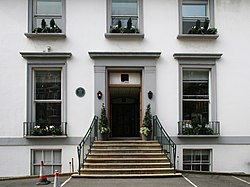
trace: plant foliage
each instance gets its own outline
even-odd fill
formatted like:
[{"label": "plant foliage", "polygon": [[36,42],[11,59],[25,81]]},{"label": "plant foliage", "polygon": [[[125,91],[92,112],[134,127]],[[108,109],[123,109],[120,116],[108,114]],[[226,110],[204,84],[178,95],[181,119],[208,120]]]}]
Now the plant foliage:
[{"label": "plant foliage", "polygon": [[110,128],[108,126],[108,120],[106,114],[106,110],[104,104],[103,102],[101,110],[101,115],[99,121],[99,125],[98,129],[100,133],[108,133],[110,132]]},{"label": "plant foliage", "polygon": [[139,29],[138,29],[134,26],[132,24],[132,20],[130,17],[127,22],[127,26],[125,27],[122,26],[122,23],[120,19],[117,24],[118,25],[110,26],[110,33],[139,33]]},{"label": "plant foliage", "polygon": [[146,135],[144,136],[148,136],[152,130],[152,120],[151,107],[149,103],[147,106],[147,107],[143,120],[142,127],[140,129],[140,133]]},{"label": "plant foliage", "polygon": [[42,19],[41,23],[41,27],[36,27],[38,28],[33,29],[32,33],[62,33],[62,31],[57,25],[55,22],[56,21],[52,18],[50,21],[50,27],[48,27],[46,22],[45,19]]},{"label": "plant foliage", "polygon": [[198,20],[196,21],[196,25],[192,27],[188,30],[188,34],[217,34],[217,29],[215,28],[209,28],[209,25],[210,21],[207,17],[204,22],[204,27],[201,27],[201,23],[200,20]]}]

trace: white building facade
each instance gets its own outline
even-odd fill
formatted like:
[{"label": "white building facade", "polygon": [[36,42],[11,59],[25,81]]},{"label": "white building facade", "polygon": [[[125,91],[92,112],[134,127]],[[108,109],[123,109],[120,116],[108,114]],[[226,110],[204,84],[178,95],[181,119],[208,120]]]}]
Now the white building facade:
[{"label": "white building facade", "polygon": [[[126,0],[73,0],[8,0],[0,2],[0,15],[2,23],[2,31],[0,35],[0,87],[1,114],[0,149],[0,177],[39,174],[39,161],[44,160],[47,173],[52,173],[56,169],[64,173],[76,171],[78,163],[76,147],[80,142],[87,131],[95,115],[99,116],[102,104],[105,104],[113,137],[140,137],[139,130],[147,104],[151,105],[153,115],[157,115],[165,130],[177,145],[177,156],[176,163],[177,169],[219,172],[241,172],[250,173],[250,129],[248,125],[250,85],[247,83],[250,78],[248,70],[249,34],[247,22],[241,20],[248,20],[250,4],[248,0]],[[202,28],[191,28],[198,24],[196,20],[200,20]],[[206,28],[206,18],[210,21],[209,28]],[[98,91],[101,97],[97,96]]]}]

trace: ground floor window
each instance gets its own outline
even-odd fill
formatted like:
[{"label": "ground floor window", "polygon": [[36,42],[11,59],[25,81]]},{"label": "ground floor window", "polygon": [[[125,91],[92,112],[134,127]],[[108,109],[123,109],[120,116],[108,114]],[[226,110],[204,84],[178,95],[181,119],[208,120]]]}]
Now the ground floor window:
[{"label": "ground floor window", "polygon": [[44,169],[43,171],[45,175],[48,174],[53,174],[55,170],[58,170],[60,174],[61,172],[62,165],[61,162],[61,149],[57,149],[53,150],[32,150],[32,170],[31,174],[34,175],[39,175],[40,173],[40,162],[43,161],[44,163]]},{"label": "ground floor window", "polygon": [[183,170],[187,170],[204,171],[211,171],[211,154],[212,150],[208,149],[184,149],[183,152]]}]

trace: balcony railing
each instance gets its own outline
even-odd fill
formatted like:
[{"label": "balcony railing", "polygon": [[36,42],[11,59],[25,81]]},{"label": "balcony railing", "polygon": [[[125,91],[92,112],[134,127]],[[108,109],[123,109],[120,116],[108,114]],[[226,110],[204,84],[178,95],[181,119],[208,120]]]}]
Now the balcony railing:
[{"label": "balcony railing", "polygon": [[219,136],[220,134],[220,122],[216,121],[211,121],[207,124],[195,124],[188,120],[186,121],[179,121],[178,124],[178,135],[204,135],[208,136],[211,135],[215,135]]},{"label": "balcony railing", "polygon": [[31,136],[67,136],[67,122],[50,123],[46,123],[28,122],[24,122],[23,125],[23,130],[24,136],[28,137]]}]

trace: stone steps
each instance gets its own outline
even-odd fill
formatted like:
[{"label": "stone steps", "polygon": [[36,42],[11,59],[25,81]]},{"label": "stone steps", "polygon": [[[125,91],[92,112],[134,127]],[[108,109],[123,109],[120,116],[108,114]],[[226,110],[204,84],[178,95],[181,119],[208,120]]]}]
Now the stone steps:
[{"label": "stone steps", "polygon": [[172,168],[168,158],[161,152],[161,148],[160,144],[156,141],[127,140],[115,140],[111,141],[95,141],[91,148],[90,152],[87,158],[80,171],[81,174],[76,174],[72,177],[106,178],[143,177],[159,177],[180,176],[180,174],[176,174],[174,168]]}]

